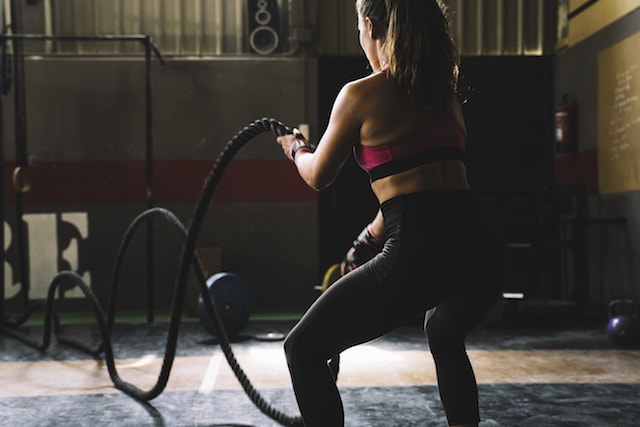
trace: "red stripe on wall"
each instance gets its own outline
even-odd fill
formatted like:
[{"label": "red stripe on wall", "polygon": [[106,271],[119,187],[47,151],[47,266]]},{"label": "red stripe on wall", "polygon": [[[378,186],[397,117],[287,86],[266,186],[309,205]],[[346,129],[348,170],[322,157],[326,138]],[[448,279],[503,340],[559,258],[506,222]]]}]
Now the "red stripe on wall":
[{"label": "red stripe on wall", "polygon": [[[80,204],[125,204],[146,202],[146,164],[142,161],[119,162],[115,161],[84,161],[80,162],[37,162],[28,168],[32,188],[23,198],[24,204],[53,205]],[[214,201],[221,202],[308,202],[317,200],[317,194],[302,181],[291,162],[285,159],[268,160],[233,160],[224,173],[214,196]],[[213,166],[214,161],[154,161],[153,166],[153,193],[155,204],[194,203],[199,199],[205,180]],[[6,163],[4,170],[5,203],[13,203],[15,196],[12,181],[14,165]]]},{"label": "red stripe on wall", "polygon": [[556,157],[555,162],[555,175],[556,183],[561,184],[581,184],[585,186],[587,193],[593,195],[598,193],[598,160],[597,149],[591,149],[580,153],[564,155]]},{"label": "red stripe on wall", "polygon": [[[317,192],[309,188],[299,176],[293,164],[287,159],[265,159],[261,160],[237,160],[232,162],[224,172],[214,197],[214,201],[227,202],[307,202],[317,200]],[[206,161],[156,161],[154,165],[154,177],[157,199],[165,203],[180,203],[197,201],[205,181],[211,170],[214,162]]]}]

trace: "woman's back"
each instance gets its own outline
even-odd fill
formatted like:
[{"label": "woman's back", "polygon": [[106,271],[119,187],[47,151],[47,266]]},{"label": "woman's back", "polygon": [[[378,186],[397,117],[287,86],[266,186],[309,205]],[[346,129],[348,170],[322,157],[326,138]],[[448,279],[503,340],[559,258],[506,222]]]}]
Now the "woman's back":
[{"label": "woman's back", "polygon": [[[353,106],[361,121],[359,145],[364,146],[360,149],[371,151],[387,145],[400,144],[405,141],[423,145],[423,151],[455,143],[460,138],[467,137],[461,109],[458,103],[453,102],[449,111],[433,112],[418,106],[407,92],[402,90],[386,72],[382,71],[349,84],[348,93]],[[463,189],[468,188],[464,164],[460,159],[447,157],[436,158],[437,162],[429,161],[410,169],[379,178],[372,179],[372,187],[381,202],[397,195],[423,190],[448,188]],[[428,140],[416,141],[422,134],[443,140]],[[429,133],[430,128],[438,127],[437,131]],[[420,152],[420,146],[412,149]]]}]

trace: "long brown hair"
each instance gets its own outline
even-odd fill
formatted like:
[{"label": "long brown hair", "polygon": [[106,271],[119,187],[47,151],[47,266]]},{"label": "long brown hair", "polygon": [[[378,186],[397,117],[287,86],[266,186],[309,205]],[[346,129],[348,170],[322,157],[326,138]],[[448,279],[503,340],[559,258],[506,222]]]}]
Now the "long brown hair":
[{"label": "long brown hair", "polygon": [[456,99],[458,79],[459,56],[451,37],[445,7],[440,0],[358,0],[357,5],[359,16],[373,18],[386,30],[383,51],[389,67],[390,74],[404,90],[408,92],[417,104],[429,110],[439,110],[448,108]]}]

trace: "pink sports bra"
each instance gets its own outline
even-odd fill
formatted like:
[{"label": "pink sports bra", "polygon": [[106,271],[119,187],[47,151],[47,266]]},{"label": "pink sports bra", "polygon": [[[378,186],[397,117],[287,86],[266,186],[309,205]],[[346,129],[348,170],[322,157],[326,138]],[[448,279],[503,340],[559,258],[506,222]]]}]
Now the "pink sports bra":
[{"label": "pink sports bra", "polygon": [[465,146],[465,136],[463,131],[452,115],[446,114],[432,116],[408,138],[383,145],[370,147],[358,144],[354,146],[355,158],[360,167],[368,173],[371,182],[381,178],[414,168],[433,161],[442,160],[464,160]]}]

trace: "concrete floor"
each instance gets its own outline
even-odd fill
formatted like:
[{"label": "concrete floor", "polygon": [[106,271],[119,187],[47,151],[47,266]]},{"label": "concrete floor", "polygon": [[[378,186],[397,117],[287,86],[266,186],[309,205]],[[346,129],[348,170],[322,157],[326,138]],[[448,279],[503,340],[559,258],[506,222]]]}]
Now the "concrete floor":
[{"label": "concrete floor", "polygon": [[[43,353],[11,337],[0,335],[0,426],[209,426],[224,425],[265,427],[281,425],[259,410],[247,396],[236,379],[214,337],[205,332],[197,321],[191,319],[182,323],[175,359],[167,385],[159,396],[147,403],[135,400],[114,387],[103,360],[56,342]],[[505,318],[499,324],[482,326],[468,338],[468,350],[479,384],[482,426],[640,426],[640,348],[613,348],[608,341],[602,321],[543,316],[538,318]],[[446,426],[446,420],[439,400],[433,363],[419,325],[416,321],[381,339],[347,351],[341,355],[339,383],[344,400],[347,426]],[[298,415],[282,350],[282,341],[277,338],[288,331],[294,321],[252,320],[232,345],[235,356],[253,385],[270,405],[287,415]],[[167,332],[166,324],[118,323],[114,331],[113,340],[118,374],[125,380],[144,390],[153,387],[161,369]],[[63,327],[62,334],[91,345],[100,342],[95,325],[81,323]],[[41,338],[42,328],[36,325],[22,329],[37,341]]]}]

